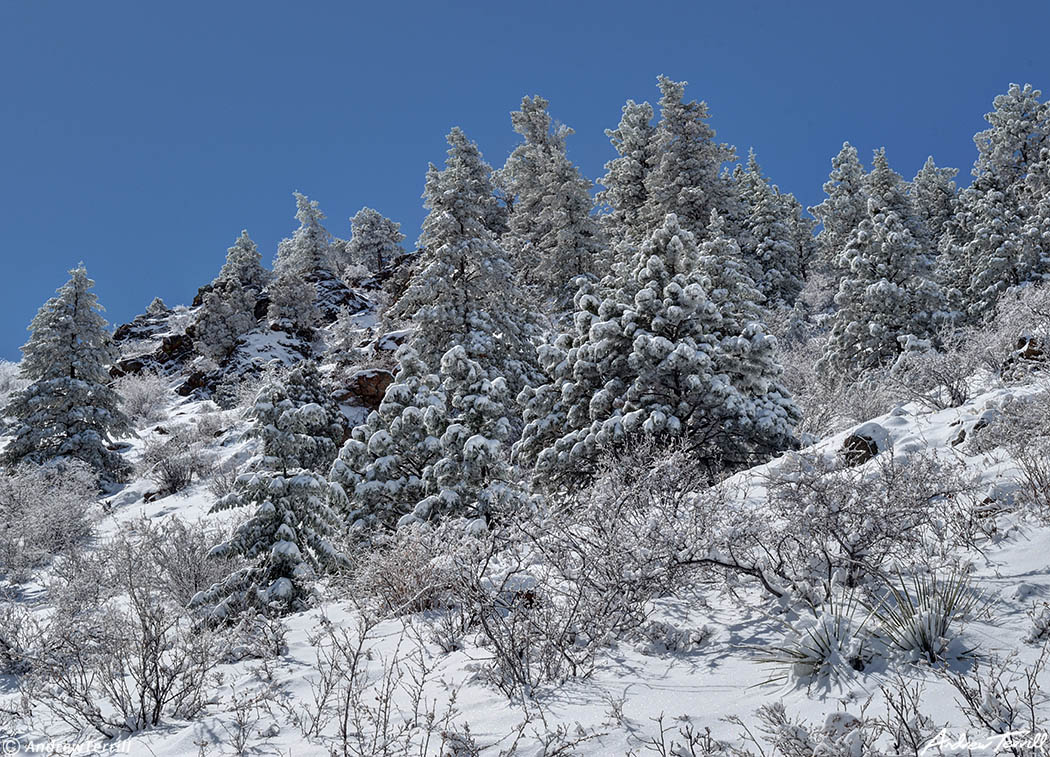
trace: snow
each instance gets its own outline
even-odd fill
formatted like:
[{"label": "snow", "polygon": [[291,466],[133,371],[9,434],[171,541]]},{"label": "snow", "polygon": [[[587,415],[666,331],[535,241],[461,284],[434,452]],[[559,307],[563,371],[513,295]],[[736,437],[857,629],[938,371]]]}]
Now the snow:
[{"label": "snow", "polygon": [[[758,651],[779,637],[764,600],[755,595],[742,605],[727,596],[708,595],[656,601],[650,620],[633,638],[622,638],[603,651],[594,673],[516,703],[501,696],[480,672],[490,652],[467,639],[461,649],[443,653],[429,640],[433,619],[425,614],[381,621],[369,633],[366,673],[373,685],[381,685],[394,659],[406,661],[418,650],[431,670],[425,694],[440,712],[455,695],[453,724],[460,734],[467,727],[484,754],[496,754],[529,712],[542,714],[550,728],[559,723],[600,735],[573,748],[578,755],[626,754],[655,732],[655,719],[710,728],[716,737],[735,738],[738,729],[723,720],[737,714],[747,719],[762,702],[782,701],[791,713],[840,730],[870,696],[876,708],[890,672],[884,668],[856,673],[826,687],[808,689],[791,683],[769,684],[769,669],[757,661]],[[287,652],[264,666],[254,659],[218,666],[223,681],[202,718],[194,722],[170,721],[164,728],[136,734],[120,744],[131,752],[171,757],[197,753],[198,745],[228,743],[237,721],[236,698],[271,685],[305,707],[317,678],[318,635],[328,628],[353,631],[361,616],[348,601],[329,601],[288,618]],[[990,614],[968,624],[965,637],[987,654],[1017,652],[1023,664],[1032,664],[1039,648],[1024,642],[1031,628],[1026,614],[1035,600],[1050,596],[1050,528],[1014,521],[1005,522],[996,541],[974,558],[977,590],[990,602]],[[980,471],[992,494],[1009,489],[1012,462],[1000,453],[970,455],[953,442],[961,428],[969,428],[1008,400],[1040,396],[1044,388],[1036,384],[991,389],[958,408],[929,412],[912,403],[819,442],[804,453],[835,455],[849,434],[864,434],[877,439],[880,454],[905,454],[918,439],[936,454],[962,460]],[[109,511],[100,524],[102,539],[135,518],[203,518],[213,499],[203,485],[147,503],[142,498],[151,483],[139,479],[106,500]],[[274,753],[327,756],[326,747],[306,742],[280,709],[256,714],[250,743]],[[904,668],[906,681],[926,685],[923,706],[933,717],[960,728],[952,689],[921,667]],[[256,443],[245,438],[246,422],[239,421],[209,449],[222,461],[243,458]],[[790,454],[735,477],[752,501],[761,496],[761,482],[790,462]],[[173,408],[165,426],[191,422],[209,403],[185,401]],[[133,459],[154,431],[143,429],[128,455]],[[279,580],[267,589],[273,596],[292,590]],[[53,724],[46,727],[53,737],[74,735]],[[273,551],[298,551],[292,542],[277,542]],[[545,729],[537,719],[526,731]]]}]

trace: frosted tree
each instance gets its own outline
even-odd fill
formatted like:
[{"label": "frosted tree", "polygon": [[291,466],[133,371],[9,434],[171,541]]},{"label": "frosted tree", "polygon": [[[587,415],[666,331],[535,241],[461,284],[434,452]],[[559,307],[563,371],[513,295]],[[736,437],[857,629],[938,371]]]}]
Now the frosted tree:
[{"label": "frosted tree", "polygon": [[352,235],[350,240],[346,243],[341,260],[341,268],[351,265],[358,265],[373,273],[378,273],[394,259],[405,252],[401,245],[406,236],[400,232],[400,224],[386,218],[374,209],[364,207],[350,219]]},{"label": "frosted tree", "polygon": [[256,299],[253,293],[234,284],[228,285],[224,283],[205,293],[201,307],[197,314],[195,330],[196,345],[202,354],[220,362],[228,357],[236,348],[241,337],[255,327],[254,307]]},{"label": "frosted tree", "polygon": [[1050,147],[1050,108],[1039,100],[1041,93],[1028,85],[1021,87],[1012,83],[1007,93],[996,97],[993,111],[985,116],[990,127],[974,136],[979,153],[973,168],[974,181],[958,198],[955,214],[947,224],[941,243],[942,277],[950,288],[952,300],[958,312],[972,318],[980,318],[993,308],[1001,294],[1012,286],[1043,278],[1048,269],[1044,249],[1033,246],[1035,239],[1027,230],[1032,227],[1028,216],[1038,207],[1046,187],[1031,180],[1034,168],[1040,164],[1044,150]]},{"label": "frosted tree", "polygon": [[261,256],[255,244],[249,236],[247,230],[242,230],[241,234],[232,247],[228,248],[226,260],[220,272],[213,285],[225,284],[234,285],[258,293],[265,287],[269,280],[271,274],[261,265]]},{"label": "frosted tree", "polygon": [[750,275],[751,269],[735,239],[729,236],[725,221],[716,211],[712,211],[705,241],[699,246],[698,261],[700,272],[706,277],[705,286],[707,297],[720,313],[715,327],[721,336],[736,336],[743,332],[748,323],[763,321],[765,299]]},{"label": "frosted tree", "polygon": [[902,216],[910,207],[900,176],[891,170],[880,152],[877,156],[868,184],[869,196],[866,217],[851,234],[844,248],[834,261],[842,276],[836,302],[839,308],[833,317],[831,333],[821,365],[844,375],[856,375],[870,369],[891,364],[915,339],[924,342],[934,336],[945,309],[942,290],[932,279],[933,258]]},{"label": "frosted tree", "polygon": [[440,439],[440,454],[432,469],[436,492],[418,503],[410,514],[401,519],[401,523],[420,522],[443,516],[483,518],[504,507],[518,492],[512,483],[505,445],[512,432],[509,408],[511,399],[504,378],[488,379],[480,365],[469,358],[463,347],[456,345],[443,356],[441,366],[442,387],[450,406],[451,418]]},{"label": "frosted tree", "polygon": [[152,317],[164,317],[170,314],[171,310],[167,306],[160,297],[155,297],[146,308],[146,314]]},{"label": "frosted tree", "polygon": [[931,155],[916,175],[908,187],[908,193],[912,200],[917,216],[925,227],[928,235],[924,242],[935,251],[939,239],[953,214],[957,191],[954,179],[958,173],[958,169],[937,167]]},{"label": "frosted tree", "polygon": [[853,146],[846,142],[832,161],[832,170],[823,188],[827,198],[809,210],[822,226],[817,236],[818,254],[820,260],[831,263],[842,250],[851,233],[867,215],[867,195],[865,171]]},{"label": "frosted tree", "polygon": [[803,287],[803,271],[802,254],[798,247],[793,205],[776,188],[767,186],[765,191],[757,192],[752,201],[746,227],[749,244],[749,256],[757,287],[762,294],[768,307],[792,307]]},{"label": "frosted tree", "polygon": [[243,231],[234,245],[228,248],[226,261],[210,288],[205,294],[196,321],[196,343],[201,353],[220,362],[231,354],[237,346],[239,339],[256,325],[255,308],[258,296],[269,281],[269,273],[261,266],[261,255],[246,231]]},{"label": "frosted tree", "polygon": [[402,517],[413,512],[419,503],[436,491],[435,463],[441,459],[441,438],[447,427],[446,397],[436,374],[431,373],[412,348],[405,345],[398,350],[398,369],[394,381],[387,389],[378,409],[369,414],[365,422],[352,430],[350,438],[345,442],[331,468],[330,476],[339,504],[349,523],[357,527],[395,526]]},{"label": "frosted tree", "polygon": [[302,333],[310,333],[319,321],[320,315],[317,305],[317,288],[298,274],[290,272],[283,272],[276,277],[268,288],[269,301],[268,316],[273,323],[281,323],[293,330]]},{"label": "frosted tree", "polygon": [[262,449],[254,469],[238,477],[235,490],[215,503],[211,512],[247,507],[254,508],[251,516],[237,528],[231,538],[210,550],[211,557],[242,556],[250,563],[193,598],[191,605],[204,608],[217,620],[224,620],[243,609],[253,606],[269,613],[295,612],[306,605],[314,578],[321,572],[345,564],[345,559],[332,544],[330,538],[341,526],[342,521],[333,503],[333,492],[321,470],[327,470],[335,456],[342,429],[313,362],[305,361],[291,370],[283,380],[266,382],[256,398],[252,433],[262,439]]},{"label": "frosted tree", "polygon": [[428,214],[423,223],[419,245],[422,249],[420,265],[392,313],[413,320],[412,346],[426,365],[440,365],[441,357],[454,346],[462,345],[471,359],[478,361],[491,379],[503,375],[513,393],[529,382],[535,370],[535,350],[531,340],[533,329],[532,316],[524,306],[508,258],[485,223],[494,197],[489,169],[476,146],[457,127],[448,136],[450,147],[444,171],[431,165],[427,175],[424,197]]},{"label": "frosted tree", "polygon": [[[707,297],[708,282],[693,235],[681,227],[673,213],[640,245],[628,284],[604,293],[604,300],[584,291],[577,299],[575,340],[564,354],[564,366],[557,365],[551,390],[541,387],[531,393],[525,433],[514,451],[517,458],[532,467],[534,480],[550,488],[572,488],[590,477],[601,454],[648,438],[660,441],[683,439],[697,457],[715,469],[744,463],[790,440],[794,414],[786,406],[778,424],[768,408],[758,409],[725,372],[731,357],[723,352],[719,307]],[[565,430],[554,441],[536,452],[552,424],[539,416],[545,404]]]},{"label": "frosted tree", "polygon": [[367,329],[362,328],[354,313],[349,308],[342,308],[325,335],[326,349],[326,354],[336,365],[344,367],[365,362],[367,358],[366,351],[359,345],[367,333]]},{"label": "frosted tree", "polygon": [[647,101],[639,104],[629,100],[623,108],[621,120],[617,128],[605,132],[619,156],[605,164],[606,175],[598,182],[604,188],[596,195],[596,202],[606,210],[601,217],[601,224],[607,238],[614,243],[630,240],[641,241],[647,230],[646,211],[648,194],[646,188],[647,177],[657,163],[656,128],[653,123],[654,113],[652,106]]},{"label": "frosted tree", "polygon": [[542,298],[554,300],[559,307],[571,302],[575,278],[584,275],[594,275],[601,266],[600,256],[603,246],[597,221],[591,214],[590,184],[568,158],[566,152],[566,138],[573,133],[569,127],[555,124],[547,111],[548,102],[539,96],[523,98],[521,109],[511,114],[513,127],[524,139],[510,155],[501,176],[506,191],[512,202],[508,233],[504,235],[504,245],[515,260],[522,280],[526,285],[536,284]]},{"label": "frosted tree", "polygon": [[30,338],[22,348],[21,377],[31,383],[12,394],[2,414],[13,419],[12,438],[2,454],[2,461],[11,467],[25,461],[42,464],[56,458],[76,458],[93,467],[104,480],[120,480],[130,468],[119,454],[108,449],[110,440],[129,431],[130,423],[119,407],[119,396],[111,387],[107,366],[117,360],[119,354],[106,327],[96,295],[91,290],[94,285],[82,264],[70,271],[71,278],[42,306],[29,326]]},{"label": "frosted tree", "polygon": [[315,280],[320,277],[332,277],[331,250],[332,238],[322,223],[325,217],[318,204],[299,192],[294,192],[297,208],[296,218],[301,224],[291,238],[286,238],[279,243],[274,269],[278,276],[294,274],[308,280]]},{"label": "frosted tree", "polygon": [[713,210],[706,239],[699,248],[699,268],[705,274],[708,297],[717,310],[718,318],[710,327],[718,339],[716,365],[746,400],[748,446],[762,455],[792,447],[795,442],[793,430],[801,418],[800,412],[779,380],[782,370],[776,359],[776,341],[766,333],[764,323],[766,298],[749,276],[736,241],[728,235],[724,220]]},{"label": "frosted tree", "polygon": [[702,238],[712,209],[727,212],[734,195],[731,184],[721,173],[722,166],[736,158],[732,147],[715,141],[715,132],[707,123],[709,116],[706,102],[684,101],[685,82],[676,82],[660,75],[660,117],[656,137],[656,157],[654,166],[646,178],[646,223],[660,225],[667,214],[676,214],[682,227]]}]

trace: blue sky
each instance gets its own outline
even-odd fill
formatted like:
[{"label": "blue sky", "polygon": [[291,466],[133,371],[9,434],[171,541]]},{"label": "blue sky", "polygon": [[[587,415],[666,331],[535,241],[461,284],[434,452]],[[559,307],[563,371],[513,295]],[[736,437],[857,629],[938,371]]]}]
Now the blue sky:
[{"label": "blue sky", "polygon": [[321,202],[332,233],[346,237],[349,216],[366,204],[399,221],[413,242],[423,216],[420,198],[427,163],[445,159],[444,135],[456,123],[478,142],[490,163],[501,164],[516,140],[508,118],[524,94],[543,94],[556,118],[576,129],[569,154],[593,180],[613,153],[603,132],[616,124],[625,99],[656,101],[656,75],[689,80],[691,97],[708,101],[719,136],[744,154],[753,145],[768,176],[809,205],[819,200],[832,155],[849,139],[867,160],[874,148],[885,144],[892,166],[909,178],[931,152],[940,165],[955,165],[967,179],[974,155],[972,140],[994,96],[1014,81],[1050,91],[1050,2],[617,2],[247,2],[10,2],[0,3],[0,358],[17,359],[29,320],[80,259],[86,263],[111,323],[130,319],[158,295],[170,304],[185,302],[220,269],[228,245],[247,227],[269,263],[280,239],[295,228],[293,189]]}]

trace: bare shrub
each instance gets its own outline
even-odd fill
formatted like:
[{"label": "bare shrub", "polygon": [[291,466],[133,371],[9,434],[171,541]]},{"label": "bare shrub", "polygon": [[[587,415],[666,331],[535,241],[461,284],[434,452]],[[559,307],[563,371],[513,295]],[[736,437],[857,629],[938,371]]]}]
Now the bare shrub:
[{"label": "bare shrub", "polygon": [[385,616],[398,616],[447,607],[459,575],[454,555],[471,549],[471,537],[465,533],[459,523],[451,522],[440,525],[413,524],[389,533],[377,533],[369,543],[347,545],[346,553],[350,555],[351,566],[342,591],[347,595],[368,601],[373,611]]},{"label": "bare shrub", "polygon": [[1023,664],[1017,658],[1016,652],[1004,659],[994,657],[979,661],[973,670],[967,673],[944,671],[940,674],[953,686],[958,694],[957,705],[971,726],[984,732],[1007,737],[1001,741],[1003,752],[1028,757],[1044,753],[1046,720],[1045,711],[1047,697],[1039,681],[1047,665],[1050,646],[1044,646],[1042,652],[1033,664]]},{"label": "bare shrub", "polygon": [[766,519],[758,519],[735,533],[737,554],[748,555],[748,562],[760,564],[774,582],[791,587],[793,594],[817,607],[831,597],[834,584],[853,589],[888,576],[887,567],[900,564],[951,562],[957,545],[973,546],[976,536],[972,512],[979,492],[978,481],[960,464],[945,463],[927,454],[894,455],[891,451],[878,456],[865,468],[849,467],[821,456],[796,455],[767,479]]},{"label": "bare shrub", "polygon": [[137,374],[128,374],[118,379],[113,386],[121,397],[123,411],[137,424],[151,423],[161,419],[167,406],[174,396],[166,379],[154,373],[145,371]]},{"label": "bare shrub", "polygon": [[155,726],[167,717],[183,719],[195,717],[208,697],[210,672],[225,646],[185,612],[185,607],[194,592],[211,584],[226,567],[205,559],[209,546],[222,536],[199,524],[189,525],[175,519],[159,523],[144,519],[128,524],[92,554],[75,554],[57,563],[46,587],[55,611],[38,629],[30,667],[22,684],[24,695],[74,729],[90,728],[107,737]]},{"label": "bare shrub", "polygon": [[215,500],[219,500],[233,492],[236,488],[237,480],[239,476],[239,467],[235,461],[229,461],[215,467],[209,474],[208,489]]},{"label": "bare shrub", "polygon": [[208,676],[215,660],[214,644],[208,634],[190,629],[184,619],[156,595],[140,587],[133,587],[124,602],[112,602],[94,612],[71,617],[59,614],[47,624],[24,689],[35,702],[74,729],[93,729],[107,738],[156,726],[166,717],[190,719],[199,713],[207,697]]},{"label": "bare shrub", "polygon": [[449,693],[444,704],[426,694],[434,677],[421,640],[411,637],[411,628],[407,628],[389,656],[378,658],[378,671],[372,670],[377,656],[372,650],[375,634],[376,619],[360,613],[354,626],[336,625],[323,617],[320,631],[310,640],[317,650],[309,700],[301,702],[288,698],[277,698],[277,704],[307,741],[325,746],[331,753],[349,757],[388,757],[435,753],[448,754],[446,747],[458,742],[452,725],[457,715],[454,690]]},{"label": "bare shrub", "polygon": [[89,466],[78,461],[56,461],[43,466],[23,466],[10,476],[0,476],[0,567],[10,580],[26,580],[31,570],[57,555],[69,553],[91,534],[92,526],[89,515],[97,490],[96,478]]},{"label": "bare shrub", "polygon": [[195,477],[203,477],[211,470],[211,463],[204,451],[203,445],[198,441],[188,439],[185,434],[177,434],[162,442],[158,442],[152,439],[147,442],[143,451],[140,468],[160,489],[160,494],[167,495],[178,493],[191,485]]}]

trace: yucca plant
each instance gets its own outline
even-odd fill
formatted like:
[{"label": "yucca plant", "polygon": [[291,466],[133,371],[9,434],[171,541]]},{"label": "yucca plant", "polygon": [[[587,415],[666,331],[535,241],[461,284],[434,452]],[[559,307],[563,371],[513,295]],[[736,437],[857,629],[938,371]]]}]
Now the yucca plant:
[{"label": "yucca plant", "polygon": [[[877,634],[888,647],[932,664],[944,659],[956,634],[952,627],[975,612],[980,603],[968,577],[958,570],[953,570],[945,579],[933,574],[912,576],[909,582],[898,570],[896,583],[887,581],[887,596],[869,608],[878,625]],[[956,653],[960,657],[970,656],[976,647]]]},{"label": "yucca plant", "polygon": [[781,683],[791,680],[812,682],[824,679],[839,680],[846,670],[862,670],[872,657],[866,627],[871,616],[851,594],[840,600],[833,600],[814,618],[806,618],[794,623],[784,622],[787,632],[780,643],[760,649],[759,661],[775,668],[766,683]]}]

